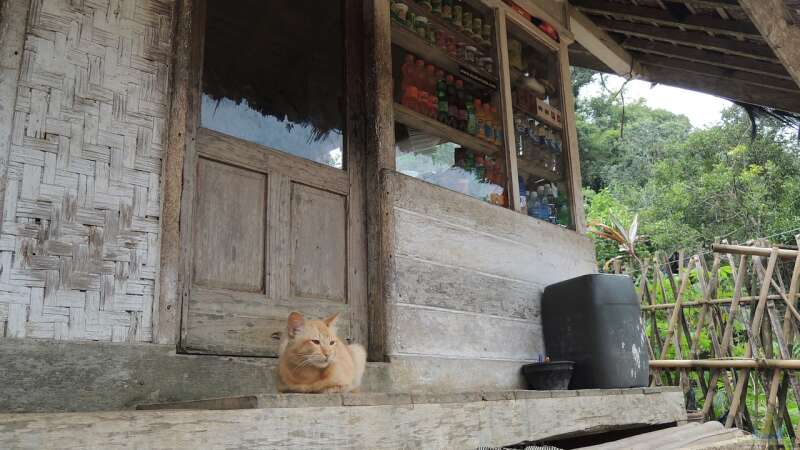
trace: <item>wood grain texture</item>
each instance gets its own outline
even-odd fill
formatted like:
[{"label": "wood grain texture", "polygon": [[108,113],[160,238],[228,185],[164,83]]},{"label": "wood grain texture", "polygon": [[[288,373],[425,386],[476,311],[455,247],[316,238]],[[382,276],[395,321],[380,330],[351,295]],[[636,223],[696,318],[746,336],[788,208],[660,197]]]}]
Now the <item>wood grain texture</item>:
[{"label": "wood grain texture", "polygon": [[740,4],[770,46],[788,71],[796,83],[800,86],[800,49],[798,45],[800,38],[800,30],[796,25],[787,23],[784,2],[780,0],[741,0]]},{"label": "wood grain texture", "polygon": [[345,197],[299,184],[293,182],[291,202],[291,223],[290,240],[292,248],[291,275],[291,295],[295,297],[346,302],[346,289],[347,257],[346,249],[347,209]]},{"label": "wood grain texture", "polygon": [[395,164],[392,68],[391,63],[391,23],[388,3],[382,0],[364,0],[365,78],[366,94],[365,111],[370,120],[366,129],[364,170],[366,190],[371,194],[366,196],[367,256],[367,286],[369,302],[368,313],[369,340],[368,359],[374,361],[381,361],[386,359],[386,331],[391,320],[387,314],[386,301],[387,295],[386,288],[390,282],[393,271],[392,254],[393,228],[388,197],[389,193],[384,183],[384,172],[394,170]]},{"label": "wood grain texture", "polygon": [[[276,392],[276,358],[247,358],[176,354],[174,345],[141,344],[137,345],[97,342],[56,341],[28,339],[0,339],[0,387],[0,411],[7,412],[105,411],[131,409],[140,404],[170,402],[245,395],[272,394]],[[365,393],[385,390],[390,384],[387,363],[369,363],[366,368],[363,385]]]},{"label": "wood grain texture", "polygon": [[565,115],[565,130],[567,146],[564,151],[565,166],[564,170],[568,187],[568,192],[571,220],[576,232],[582,235],[586,233],[586,222],[582,192],[582,181],[576,123],[575,106],[571,85],[569,57],[567,44],[562,43],[558,56],[559,62],[559,72],[561,79],[560,87]]},{"label": "wood grain texture", "polygon": [[389,299],[391,303],[405,303],[500,316],[532,320],[540,320],[540,307],[539,302],[544,286],[539,284],[510,279],[463,268],[437,264],[406,256],[395,256],[396,275],[389,291]]},{"label": "wood grain texture", "polygon": [[544,354],[544,346],[540,321],[531,321],[514,319],[404,304],[393,305],[393,323],[391,344],[389,351],[389,355],[428,355],[466,359],[495,359],[520,361],[519,366],[525,361],[531,362],[536,360],[539,354]]},{"label": "wood grain texture", "polygon": [[[297,448],[317,449],[340,448],[346,449],[407,448],[475,448],[479,446],[499,446],[571,433],[612,429],[630,424],[666,424],[686,419],[681,392],[650,394],[632,393],[624,395],[605,395],[531,399],[365,406],[348,406],[202,411],[132,411],[96,413],[0,415],[0,446],[20,448],[60,447],[69,448],[100,446],[107,448],[125,447],[146,448]],[[92,433],[84,432],[90,426]]]},{"label": "wood grain texture", "polygon": [[265,274],[265,213],[267,206],[267,177],[263,174],[200,158],[197,168],[197,190],[195,194],[193,252],[194,282],[201,286],[252,292],[264,292]]}]

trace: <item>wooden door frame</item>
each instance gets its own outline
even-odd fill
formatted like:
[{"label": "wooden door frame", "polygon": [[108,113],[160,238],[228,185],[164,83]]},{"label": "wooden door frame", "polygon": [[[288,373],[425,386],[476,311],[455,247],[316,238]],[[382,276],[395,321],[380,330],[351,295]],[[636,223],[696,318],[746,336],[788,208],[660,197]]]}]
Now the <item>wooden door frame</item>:
[{"label": "wooden door frame", "polygon": [[[161,250],[157,302],[153,312],[153,343],[173,345],[180,349],[185,327],[190,283],[188,275],[192,264],[190,222],[185,216],[191,209],[192,195],[182,195],[195,188],[192,175],[197,161],[196,139],[199,127],[205,20],[205,0],[178,0],[174,7],[174,32],[170,104],[162,175],[161,230]],[[367,95],[370,70],[349,71],[346,78],[348,96],[346,116],[346,150],[345,163],[361,169],[348,171],[350,184],[361,188],[352,189],[348,198],[347,254],[358,255],[357,260],[348,265],[348,286],[354,282],[363,284],[361,298],[347,299],[351,309],[352,336],[371,349],[373,340],[368,325],[373,314],[367,284],[374,270],[367,262],[368,253],[363,243],[370,247],[369,218],[364,212],[370,207],[367,192],[377,192],[367,187],[370,159],[366,150],[371,134],[368,125],[371,97]],[[351,46],[362,45],[369,47],[369,39],[364,39],[364,19],[368,17],[372,0],[347,0],[345,19],[346,67],[367,67],[365,58],[372,54],[368,49],[352,51]],[[361,96],[351,94],[365,88]]]}]

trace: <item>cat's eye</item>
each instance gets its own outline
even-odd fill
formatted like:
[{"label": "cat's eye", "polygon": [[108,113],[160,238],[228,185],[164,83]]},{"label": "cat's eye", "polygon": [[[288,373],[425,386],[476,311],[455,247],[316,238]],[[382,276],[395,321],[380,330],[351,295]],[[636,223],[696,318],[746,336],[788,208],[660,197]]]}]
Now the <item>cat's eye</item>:
[{"label": "cat's eye", "polygon": [[335,343],[335,341],[331,341],[330,344],[330,345],[334,345]]},{"label": "cat's eye", "polygon": [[312,340],[313,343],[317,345],[321,344],[320,343],[320,341],[316,339]]}]

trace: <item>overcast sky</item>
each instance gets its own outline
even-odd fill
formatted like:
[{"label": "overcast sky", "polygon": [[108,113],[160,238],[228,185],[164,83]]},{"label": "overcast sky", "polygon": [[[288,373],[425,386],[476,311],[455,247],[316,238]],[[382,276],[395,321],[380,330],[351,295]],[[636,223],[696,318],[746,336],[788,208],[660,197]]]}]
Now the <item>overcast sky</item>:
[{"label": "overcast sky", "polygon": [[[652,88],[649,82],[635,80],[628,83],[626,91],[626,101],[638,98],[644,98],[650,107],[664,109],[674,113],[686,115],[695,127],[705,127],[714,123],[719,120],[722,109],[732,105],[730,101],[698,92],[681,89],[663,85],[657,85]],[[581,95],[596,96],[601,92],[602,88],[599,81],[595,81],[581,90]],[[606,79],[606,84],[610,89],[617,90],[625,80],[621,77],[609,75]]]}]

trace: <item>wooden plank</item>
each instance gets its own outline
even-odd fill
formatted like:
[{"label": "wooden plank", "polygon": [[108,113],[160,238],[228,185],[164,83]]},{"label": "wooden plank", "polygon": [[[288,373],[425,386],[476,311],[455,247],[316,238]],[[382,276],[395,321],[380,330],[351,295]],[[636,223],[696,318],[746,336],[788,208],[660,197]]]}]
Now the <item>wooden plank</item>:
[{"label": "wooden plank", "polygon": [[733,55],[729,55],[661,42],[652,41],[645,39],[633,37],[624,40],[621,45],[628,50],[663,56],[740,71],[749,72],[779,79],[792,80],[790,76],[783,67],[779,64]]},{"label": "wooden plank", "polygon": [[496,359],[526,361],[535,361],[538,354],[544,354],[544,345],[540,322],[506,318],[405,304],[392,305],[393,323],[394,327],[391,340],[390,355],[419,355],[453,357],[467,359]]},{"label": "wooden plank", "polygon": [[291,283],[290,296],[295,297],[346,302],[347,244],[347,210],[346,197],[299,184],[293,182],[291,197],[290,239],[292,255],[290,267]]},{"label": "wooden plank", "polygon": [[795,25],[789,23],[786,19],[784,2],[780,0],[741,0],[740,4],[770,46],[775,52],[795,81],[800,86],[800,44],[800,29]]},{"label": "wooden plank", "polygon": [[509,194],[509,204],[511,209],[525,213],[521,209],[518,173],[514,119],[511,89],[511,78],[508,53],[508,32],[506,24],[506,13],[496,8],[495,13],[495,37],[498,44],[498,60],[500,80],[500,110],[503,127],[506,131],[504,134],[503,149],[508,177],[507,189]]},{"label": "wooden plank", "polygon": [[730,69],[712,65],[668,57],[646,54],[637,53],[637,61],[652,67],[659,67],[665,70],[676,69],[686,72],[702,75],[709,75],[721,78],[726,78],[736,82],[744,83],[777,91],[785,91],[795,95],[798,93],[797,85],[791,80],[763,76],[759,74],[751,72]]},{"label": "wooden plank", "polygon": [[364,65],[365,71],[366,115],[371,120],[366,128],[365,148],[364,173],[366,191],[372,194],[365,197],[367,216],[367,283],[369,303],[369,339],[368,356],[371,361],[381,361],[386,359],[386,345],[385,340],[390,320],[386,307],[387,297],[385,290],[393,272],[391,248],[393,228],[391,211],[383,178],[384,170],[392,170],[395,166],[393,87],[391,60],[391,22],[388,2],[381,0],[364,0],[365,56]]},{"label": "wooden plank", "polygon": [[586,223],[582,190],[582,181],[579,156],[579,147],[573,94],[571,84],[568,49],[565,43],[562,43],[559,55],[561,84],[560,84],[561,96],[566,117],[566,126],[567,146],[563,149],[564,167],[568,189],[568,194],[570,201],[570,210],[572,222],[576,232],[580,234],[586,234]]},{"label": "wooden plank", "polygon": [[266,278],[269,288],[269,296],[274,299],[282,299],[289,298],[290,293],[289,268],[291,260],[290,231],[291,210],[290,206],[291,184],[289,177],[283,174],[274,173],[268,176],[268,187],[267,232],[266,253],[268,257],[268,271]]},{"label": "wooden plank", "polygon": [[525,240],[511,241],[494,236],[481,233],[444,221],[435,219],[405,210],[395,209],[396,231],[395,254],[413,257],[449,266],[462,268],[521,281],[533,282],[546,285],[581,275],[594,272],[594,266],[584,263],[563,248],[557,249],[535,240]]},{"label": "wooden plank", "polygon": [[300,311],[312,318],[321,318],[329,316],[337,312],[344,312],[347,306],[337,302],[317,302],[283,298],[270,298],[260,294],[220,289],[210,289],[197,287],[192,290],[191,305],[191,311],[211,315],[229,315],[247,317],[269,317],[285,320],[292,311]]},{"label": "wooden plank", "polygon": [[461,268],[435,264],[409,257],[397,255],[395,259],[397,273],[394,284],[391,286],[389,299],[393,303],[405,303],[530,320],[540,320],[540,298],[544,285],[518,281]]},{"label": "wooden plank", "polygon": [[194,154],[194,146],[199,115],[199,99],[205,5],[204,1],[182,0],[175,3],[176,33],[173,46],[174,57],[171,78],[171,96],[162,175],[160,267],[158,289],[158,307],[153,310],[153,339],[155,343],[172,344],[177,343],[180,335],[180,317],[186,311],[185,303],[188,293],[188,281],[183,277],[188,271],[185,257],[188,252],[188,217],[183,205],[192,203],[183,198],[185,159],[187,154]]},{"label": "wooden plank", "polygon": [[[669,424],[686,419],[681,393],[672,391],[653,394],[625,392],[625,394],[535,398],[514,400],[468,401],[453,403],[386,404],[367,406],[344,406],[201,411],[191,410],[167,411],[123,411],[73,414],[16,414],[0,416],[0,447],[27,448],[89,448],[115,445],[142,448],[165,446],[173,448],[302,448],[307,449],[356,448],[456,448],[499,447],[511,443],[603,429],[612,429],[635,423],[641,425]],[[89,426],[94,432],[85,432]]]},{"label": "wooden plank", "polygon": [[423,131],[465,147],[474,151],[486,154],[494,154],[500,152],[500,146],[481,139],[451,127],[432,118],[423,115],[395,102],[394,107],[394,116],[397,121],[417,130]]},{"label": "wooden plank", "polygon": [[597,18],[594,20],[590,19],[576,8],[569,6],[570,24],[576,40],[580,44],[585,48],[593,55],[614,71],[618,75],[623,76],[627,76],[634,72],[634,64],[633,57],[599,26],[597,24]]},{"label": "wooden plank", "polygon": [[350,191],[348,197],[347,242],[347,295],[351,326],[351,340],[362,344],[368,349],[368,325],[367,266],[366,199],[365,178],[364,167],[365,163],[367,122],[364,87],[365,80],[364,59],[365,55],[364,0],[345,0],[345,40],[347,108],[346,139],[345,166],[350,178]]},{"label": "wooden plank", "polygon": [[345,171],[312,161],[290,155],[210,130],[203,128],[198,130],[197,145],[198,154],[206,158],[217,160],[266,173],[279,172],[290,175],[292,180],[345,195],[349,192],[349,177]]},{"label": "wooden plank", "polygon": [[[251,292],[264,292],[265,280],[265,253],[267,176],[263,174],[201,158],[197,167],[197,189],[195,197],[193,236],[194,283],[201,286]],[[224,233],[225,239],[220,239],[220,233]]]},{"label": "wooden plank", "polygon": [[578,270],[594,271],[596,265],[592,241],[588,237],[562,227],[521,215],[507,209],[495,206],[399,173],[387,174],[387,189],[391,194],[391,203],[394,207],[413,212],[479,233],[493,236],[511,243],[526,243],[536,247],[536,252],[544,257],[570,257],[570,265]]},{"label": "wooden plank", "polygon": [[700,92],[750,104],[766,106],[790,112],[800,111],[800,95],[793,95],[785,91],[762,87],[758,89],[754,89],[752,84],[739,82],[734,80],[713,76],[703,75],[672,69],[665,69],[658,66],[653,66],[646,64],[642,64],[641,78],[646,80]]},{"label": "wooden plank", "polygon": [[760,38],[758,30],[749,22],[719,19],[708,15],[693,15],[680,19],[674,17],[671,13],[664,9],[618,3],[600,0],[572,0],[570,3],[582,11],[595,15],[612,16],[627,19],[653,23],[685,29],[698,30],[717,34],[721,33],[735,36]]},{"label": "wooden plank", "polygon": [[620,34],[665,42],[709,50],[756,59],[773,62],[778,60],[774,53],[767,45],[720,36],[713,36],[703,31],[683,30],[676,28],[629,22],[604,18],[599,15],[591,19],[597,26],[603,30]]}]

